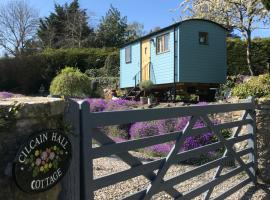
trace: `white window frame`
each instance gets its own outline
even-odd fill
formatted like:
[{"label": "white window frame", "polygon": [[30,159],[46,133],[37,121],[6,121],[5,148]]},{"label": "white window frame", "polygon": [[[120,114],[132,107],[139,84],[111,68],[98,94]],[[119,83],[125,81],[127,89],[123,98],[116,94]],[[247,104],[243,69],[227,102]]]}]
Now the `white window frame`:
[{"label": "white window frame", "polygon": [[[162,35],[161,35],[156,38],[156,54],[160,54],[165,53],[170,51],[170,33],[166,33]],[[167,42],[168,42],[166,46],[165,42],[165,38],[167,37]],[[167,49],[166,47],[167,45]]]}]

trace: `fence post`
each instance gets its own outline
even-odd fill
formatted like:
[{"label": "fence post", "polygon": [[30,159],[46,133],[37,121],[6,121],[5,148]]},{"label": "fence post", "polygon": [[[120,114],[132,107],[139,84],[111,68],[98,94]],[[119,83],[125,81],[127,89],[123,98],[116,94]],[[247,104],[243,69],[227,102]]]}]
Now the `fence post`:
[{"label": "fence post", "polygon": [[65,122],[72,127],[72,134],[69,135],[70,140],[72,144],[72,158],[69,170],[61,182],[61,187],[62,189],[59,198],[59,200],[78,200],[80,196],[80,176],[79,178],[80,170],[79,165],[80,159],[80,155],[79,151],[80,147],[80,123],[79,119],[80,113],[79,105],[76,101],[69,100],[68,101],[64,117]]},{"label": "fence post", "polygon": [[248,101],[252,103],[252,109],[249,110],[249,115],[248,113],[247,119],[251,119],[253,120],[252,124],[248,124],[247,127],[248,133],[252,133],[252,138],[248,140],[248,148],[252,148],[253,149],[253,153],[250,153],[249,156],[249,162],[253,162],[253,167],[250,168],[251,172],[253,173],[256,178],[256,185],[257,183],[257,179],[256,175],[257,169],[257,144],[256,127],[256,116],[255,105],[255,101],[253,97],[249,97],[248,100]]},{"label": "fence post", "polygon": [[92,189],[91,185],[93,181],[93,163],[91,153],[92,153],[91,148],[92,150],[92,131],[93,129],[89,127],[90,117],[90,106],[88,102],[84,101],[80,106],[80,157],[81,155],[80,164],[80,178],[81,182],[80,195],[80,200],[93,200],[94,198],[94,192]]}]

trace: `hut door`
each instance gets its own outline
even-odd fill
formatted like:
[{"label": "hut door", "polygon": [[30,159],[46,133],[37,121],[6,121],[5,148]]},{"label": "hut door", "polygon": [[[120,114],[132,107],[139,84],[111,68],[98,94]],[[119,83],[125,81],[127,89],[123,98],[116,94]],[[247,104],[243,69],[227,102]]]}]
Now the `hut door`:
[{"label": "hut door", "polygon": [[141,73],[142,79],[141,79],[142,81],[147,80],[151,79],[150,78],[150,66],[149,68],[150,64],[150,40],[144,40],[143,42],[142,40],[141,49],[141,60],[142,58],[141,65]]}]

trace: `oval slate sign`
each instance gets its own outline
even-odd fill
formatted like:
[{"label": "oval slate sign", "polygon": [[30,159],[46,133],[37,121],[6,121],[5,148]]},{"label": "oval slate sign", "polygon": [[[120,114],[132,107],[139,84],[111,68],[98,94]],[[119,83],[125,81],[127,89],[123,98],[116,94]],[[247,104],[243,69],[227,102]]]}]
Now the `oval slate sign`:
[{"label": "oval slate sign", "polygon": [[33,134],[21,147],[17,154],[14,164],[13,169],[13,175],[17,184],[19,188],[25,192],[30,193],[35,193],[42,192],[48,190],[57,184],[67,171],[70,165],[72,149],[71,144],[67,136],[62,132],[58,130],[46,130],[41,132]]}]

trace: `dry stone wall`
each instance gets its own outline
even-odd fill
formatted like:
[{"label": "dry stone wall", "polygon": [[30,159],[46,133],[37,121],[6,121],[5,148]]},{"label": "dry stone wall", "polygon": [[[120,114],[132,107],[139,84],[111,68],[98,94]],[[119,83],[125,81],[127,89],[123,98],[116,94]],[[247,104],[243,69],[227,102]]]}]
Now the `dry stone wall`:
[{"label": "dry stone wall", "polygon": [[269,183],[270,183],[270,99],[258,99],[256,102],[256,115],[257,135],[257,140],[258,158],[258,162],[259,178],[263,180],[264,182]]},{"label": "dry stone wall", "polygon": [[31,199],[40,200],[57,200],[60,192],[60,186],[58,185],[49,191],[38,194],[27,194],[19,190],[12,178],[12,163],[19,148],[30,135],[32,133],[46,129],[55,129],[63,127],[63,115],[65,107],[65,102],[59,99],[47,98],[25,98],[17,98],[5,100],[0,100],[0,110],[7,110],[11,108],[15,108],[15,118],[9,123],[10,127],[1,127],[0,132],[0,189],[0,199],[11,200],[27,200]]}]

